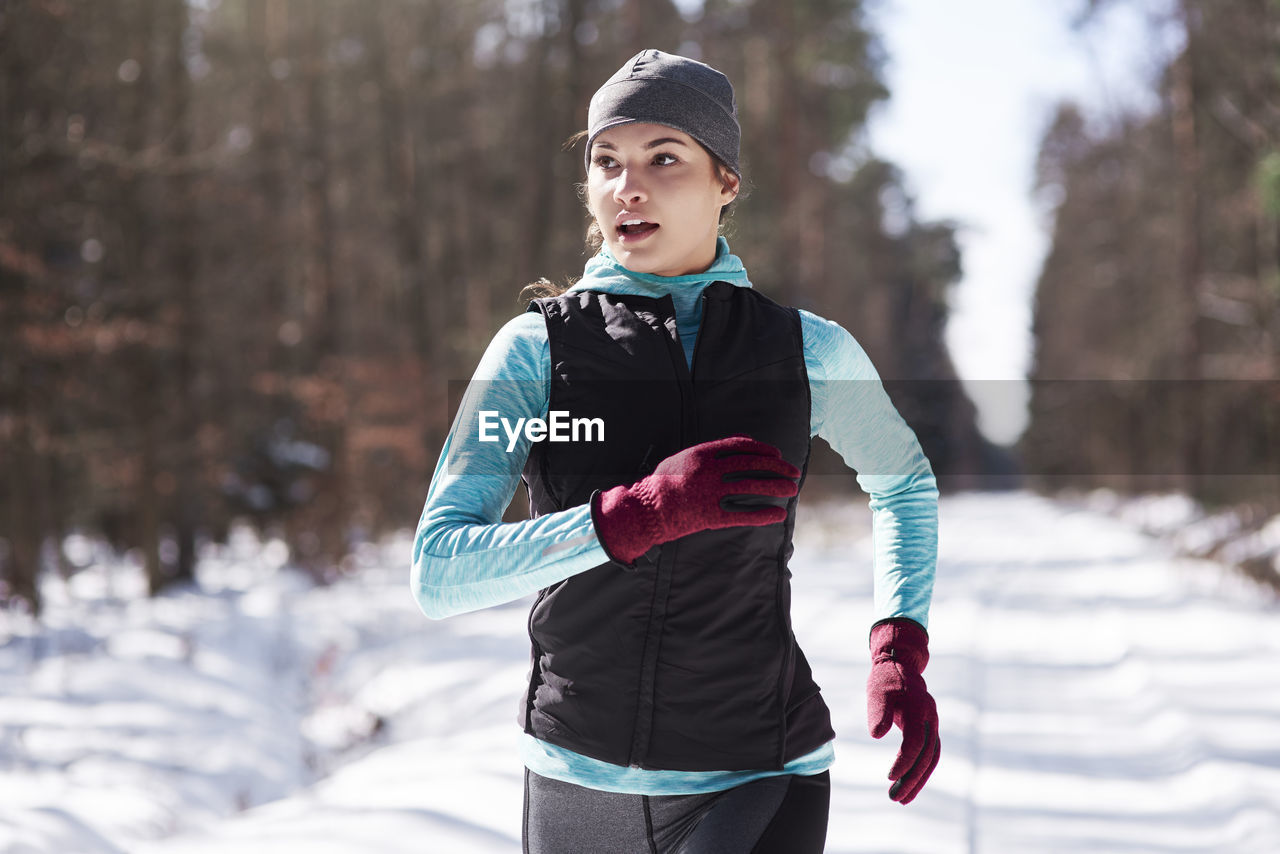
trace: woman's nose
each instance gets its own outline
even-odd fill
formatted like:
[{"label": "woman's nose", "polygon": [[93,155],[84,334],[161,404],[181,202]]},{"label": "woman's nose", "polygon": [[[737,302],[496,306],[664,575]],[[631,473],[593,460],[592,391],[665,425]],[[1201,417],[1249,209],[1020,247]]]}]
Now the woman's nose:
[{"label": "woman's nose", "polygon": [[637,174],[629,169],[623,169],[617,179],[614,191],[614,199],[619,203],[625,205],[644,201],[646,197],[646,191]]}]

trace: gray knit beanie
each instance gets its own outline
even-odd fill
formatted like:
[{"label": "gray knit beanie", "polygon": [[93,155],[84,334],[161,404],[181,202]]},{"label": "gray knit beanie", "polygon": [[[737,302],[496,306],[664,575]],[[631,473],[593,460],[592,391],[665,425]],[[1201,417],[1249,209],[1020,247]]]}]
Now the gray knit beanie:
[{"label": "gray knit beanie", "polygon": [[740,177],[739,160],[740,131],[732,85],[724,74],[705,64],[685,57],[650,49],[642,51],[626,62],[592,97],[588,113],[588,136],[584,161],[589,170],[593,140],[604,130],[624,124],[639,122],[661,124],[684,132],[707,147]]}]

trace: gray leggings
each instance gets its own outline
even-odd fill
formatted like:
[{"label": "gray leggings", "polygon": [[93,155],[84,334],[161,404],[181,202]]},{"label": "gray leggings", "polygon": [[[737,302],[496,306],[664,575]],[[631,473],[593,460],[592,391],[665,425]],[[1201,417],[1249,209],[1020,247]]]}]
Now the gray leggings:
[{"label": "gray leggings", "polygon": [[525,854],[821,854],[825,843],[830,793],[829,772],[807,777],[791,775],[767,777],[722,792],[688,795],[650,796],[603,792],[544,777],[526,769],[523,841]]}]

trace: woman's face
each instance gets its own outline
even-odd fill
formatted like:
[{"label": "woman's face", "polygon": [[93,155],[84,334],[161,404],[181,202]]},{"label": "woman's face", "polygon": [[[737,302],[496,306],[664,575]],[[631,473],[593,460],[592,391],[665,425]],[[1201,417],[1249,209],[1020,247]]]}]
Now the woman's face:
[{"label": "woman's face", "polygon": [[593,140],[587,182],[589,209],[599,225],[608,249],[623,266],[635,272],[672,276],[705,271],[715,258],[720,209],[737,195],[737,178],[730,173],[731,187],[726,187],[720,179],[711,156],[691,136],[667,126],[633,122],[603,131]]}]

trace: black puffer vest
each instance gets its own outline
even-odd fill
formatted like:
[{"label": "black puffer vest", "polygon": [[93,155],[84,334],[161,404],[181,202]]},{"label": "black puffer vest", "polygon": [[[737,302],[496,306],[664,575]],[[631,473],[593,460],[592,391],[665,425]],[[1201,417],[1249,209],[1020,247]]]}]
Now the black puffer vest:
[{"label": "black puffer vest", "polygon": [[[690,771],[776,769],[833,738],[829,713],[790,627],[790,559],[796,502],[790,498],[786,523],[699,532],[653,548],[631,568],[610,561],[540,591],[529,618],[533,668],[519,722],[534,737],[616,765]],[[585,290],[533,301],[528,310],[543,313],[549,337],[551,372],[549,411],[603,420],[605,441],[535,442],[523,472],[533,517],[587,503],[593,491],[639,480],[669,455],[695,444],[741,432],[779,447],[786,459],[804,470],[810,450],[810,401],[799,314],[747,288],[716,281],[703,290],[703,315],[691,373],[678,337],[672,300]]]}]

